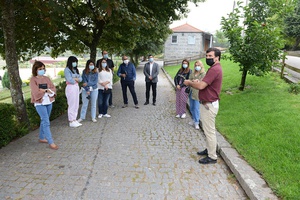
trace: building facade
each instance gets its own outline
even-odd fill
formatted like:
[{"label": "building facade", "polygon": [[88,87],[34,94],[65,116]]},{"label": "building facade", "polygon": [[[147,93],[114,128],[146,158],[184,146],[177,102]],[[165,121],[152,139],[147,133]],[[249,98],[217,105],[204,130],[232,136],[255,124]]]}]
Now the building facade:
[{"label": "building facade", "polygon": [[186,24],[173,28],[172,29],[173,32],[167,39],[164,46],[164,60],[166,61],[200,56],[200,57],[205,55],[205,51],[211,46],[213,38],[212,35],[194,27],[186,23]]}]

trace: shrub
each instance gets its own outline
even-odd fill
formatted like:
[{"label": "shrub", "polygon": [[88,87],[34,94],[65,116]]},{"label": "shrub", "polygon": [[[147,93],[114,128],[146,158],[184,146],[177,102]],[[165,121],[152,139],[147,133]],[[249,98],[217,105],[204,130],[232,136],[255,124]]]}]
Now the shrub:
[{"label": "shrub", "polygon": [[296,94],[296,95],[300,93],[300,85],[297,83],[293,83],[291,84],[290,85],[290,86],[288,90],[291,94],[292,93]]},{"label": "shrub", "polygon": [[5,72],[2,79],[2,84],[4,88],[6,88],[10,89],[10,84],[9,75],[7,71],[5,71]]},{"label": "shrub", "polygon": [[16,123],[14,119],[15,115],[15,109],[13,105],[11,104],[0,103],[0,144],[0,148],[8,144],[12,139],[16,137],[16,131],[15,126],[16,128]]},{"label": "shrub", "polygon": [[62,70],[58,72],[58,75],[62,78],[66,77],[64,75],[64,71]]},{"label": "shrub", "polygon": [[29,86],[30,80],[24,80],[23,83],[27,86]]}]

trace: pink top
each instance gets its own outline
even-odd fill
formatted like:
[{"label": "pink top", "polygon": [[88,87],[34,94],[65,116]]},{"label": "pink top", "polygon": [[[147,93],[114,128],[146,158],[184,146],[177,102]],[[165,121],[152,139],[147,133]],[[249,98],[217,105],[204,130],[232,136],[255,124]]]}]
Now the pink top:
[{"label": "pink top", "polygon": [[[49,89],[53,91],[56,95],[56,88],[52,82],[49,77],[45,76],[43,76],[39,77],[35,76],[30,79],[31,97],[31,103],[41,103],[43,102],[43,98],[45,94],[44,92],[39,90],[39,84],[47,84],[47,89]],[[55,94],[54,96],[49,94],[48,97],[49,95],[50,102],[53,102],[55,98]]]}]

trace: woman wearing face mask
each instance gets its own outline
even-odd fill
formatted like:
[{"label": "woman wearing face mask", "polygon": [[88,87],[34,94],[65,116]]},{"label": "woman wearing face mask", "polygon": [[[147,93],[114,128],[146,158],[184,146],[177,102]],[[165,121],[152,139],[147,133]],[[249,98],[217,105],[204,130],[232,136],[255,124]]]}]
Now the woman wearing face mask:
[{"label": "woman wearing face mask", "polygon": [[[199,90],[191,87],[189,95],[189,99],[190,113],[191,111],[193,121],[192,121],[188,123],[196,128],[194,129],[199,129],[200,113],[200,107],[199,98],[198,96]],[[200,81],[202,80],[205,75],[205,71],[203,63],[199,60],[195,62],[194,67],[194,71],[191,75],[190,78],[192,81],[197,79]]]},{"label": "woman wearing face mask", "polygon": [[82,93],[82,105],[81,109],[80,118],[78,121],[79,123],[85,119],[89,101],[91,101],[91,117],[93,122],[97,122],[96,117],[96,104],[98,96],[98,90],[97,86],[98,78],[98,71],[93,61],[89,60],[86,63],[85,69],[83,70],[82,75],[83,86]]},{"label": "woman wearing face mask", "polygon": [[50,148],[56,150],[59,148],[53,141],[51,132],[50,127],[50,116],[52,108],[52,103],[55,101],[56,89],[54,85],[50,79],[46,76],[44,76],[45,72],[45,66],[41,61],[37,61],[33,64],[32,71],[32,78],[30,79],[31,97],[31,103],[34,103],[36,110],[39,115],[41,120],[40,124],[39,141],[41,143],[48,143]]},{"label": "woman wearing face mask", "polygon": [[176,117],[179,118],[186,118],[186,105],[188,98],[188,93],[185,92],[186,86],[183,84],[184,80],[188,80],[191,73],[191,71],[189,67],[189,61],[185,59],[182,62],[181,68],[179,70],[174,78],[174,81],[176,89]]},{"label": "woman wearing face mask", "polygon": [[98,66],[99,70],[98,81],[98,105],[99,113],[98,118],[107,117],[105,118],[109,118],[112,117],[108,114],[107,113],[109,102],[109,98],[112,91],[112,82],[113,80],[112,73],[108,65],[107,66],[107,61],[103,59],[99,65],[101,66]]},{"label": "woman wearing face mask", "polygon": [[66,85],[65,93],[67,98],[68,108],[68,114],[69,126],[72,127],[78,127],[82,125],[81,123],[80,123],[76,120],[77,118],[79,106],[79,87],[78,83],[82,81],[82,78],[79,73],[78,66],[78,60],[75,56],[70,56],[67,61],[67,65],[64,71],[65,78],[67,86]]}]

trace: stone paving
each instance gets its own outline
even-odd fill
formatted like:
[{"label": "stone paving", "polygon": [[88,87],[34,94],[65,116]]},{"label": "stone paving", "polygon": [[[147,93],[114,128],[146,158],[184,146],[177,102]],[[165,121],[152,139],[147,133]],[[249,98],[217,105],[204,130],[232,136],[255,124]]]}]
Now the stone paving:
[{"label": "stone paving", "polygon": [[231,200],[249,199],[224,161],[220,156],[216,165],[200,165],[198,161],[200,157],[196,155],[196,151],[201,150],[205,143],[203,132],[197,131],[187,123],[191,120],[190,114],[186,119],[175,118],[175,93],[172,86],[162,71],[159,76],[157,104],[144,106],[145,98],[145,85],[142,66],[138,66],[137,73],[136,90],[139,102],[140,108],[135,110],[131,95],[128,90],[129,108],[120,108],[123,104],[120,83],[115,84],[113,90],[113,102],[116,107],[110,108],[108,112],[112,117],[99,119],[97,123],[92,123],[89,112],[81,128],[69,128],[66,114],[51,122],[51,128],[55,143],[61,147],[57,151],[49,149],[47,144],[38,143],[38,129],[0,149],[0,199],[42,200],[46,199],[119,200],[123,199],[168,200],[216,200],[220,199]]}]

